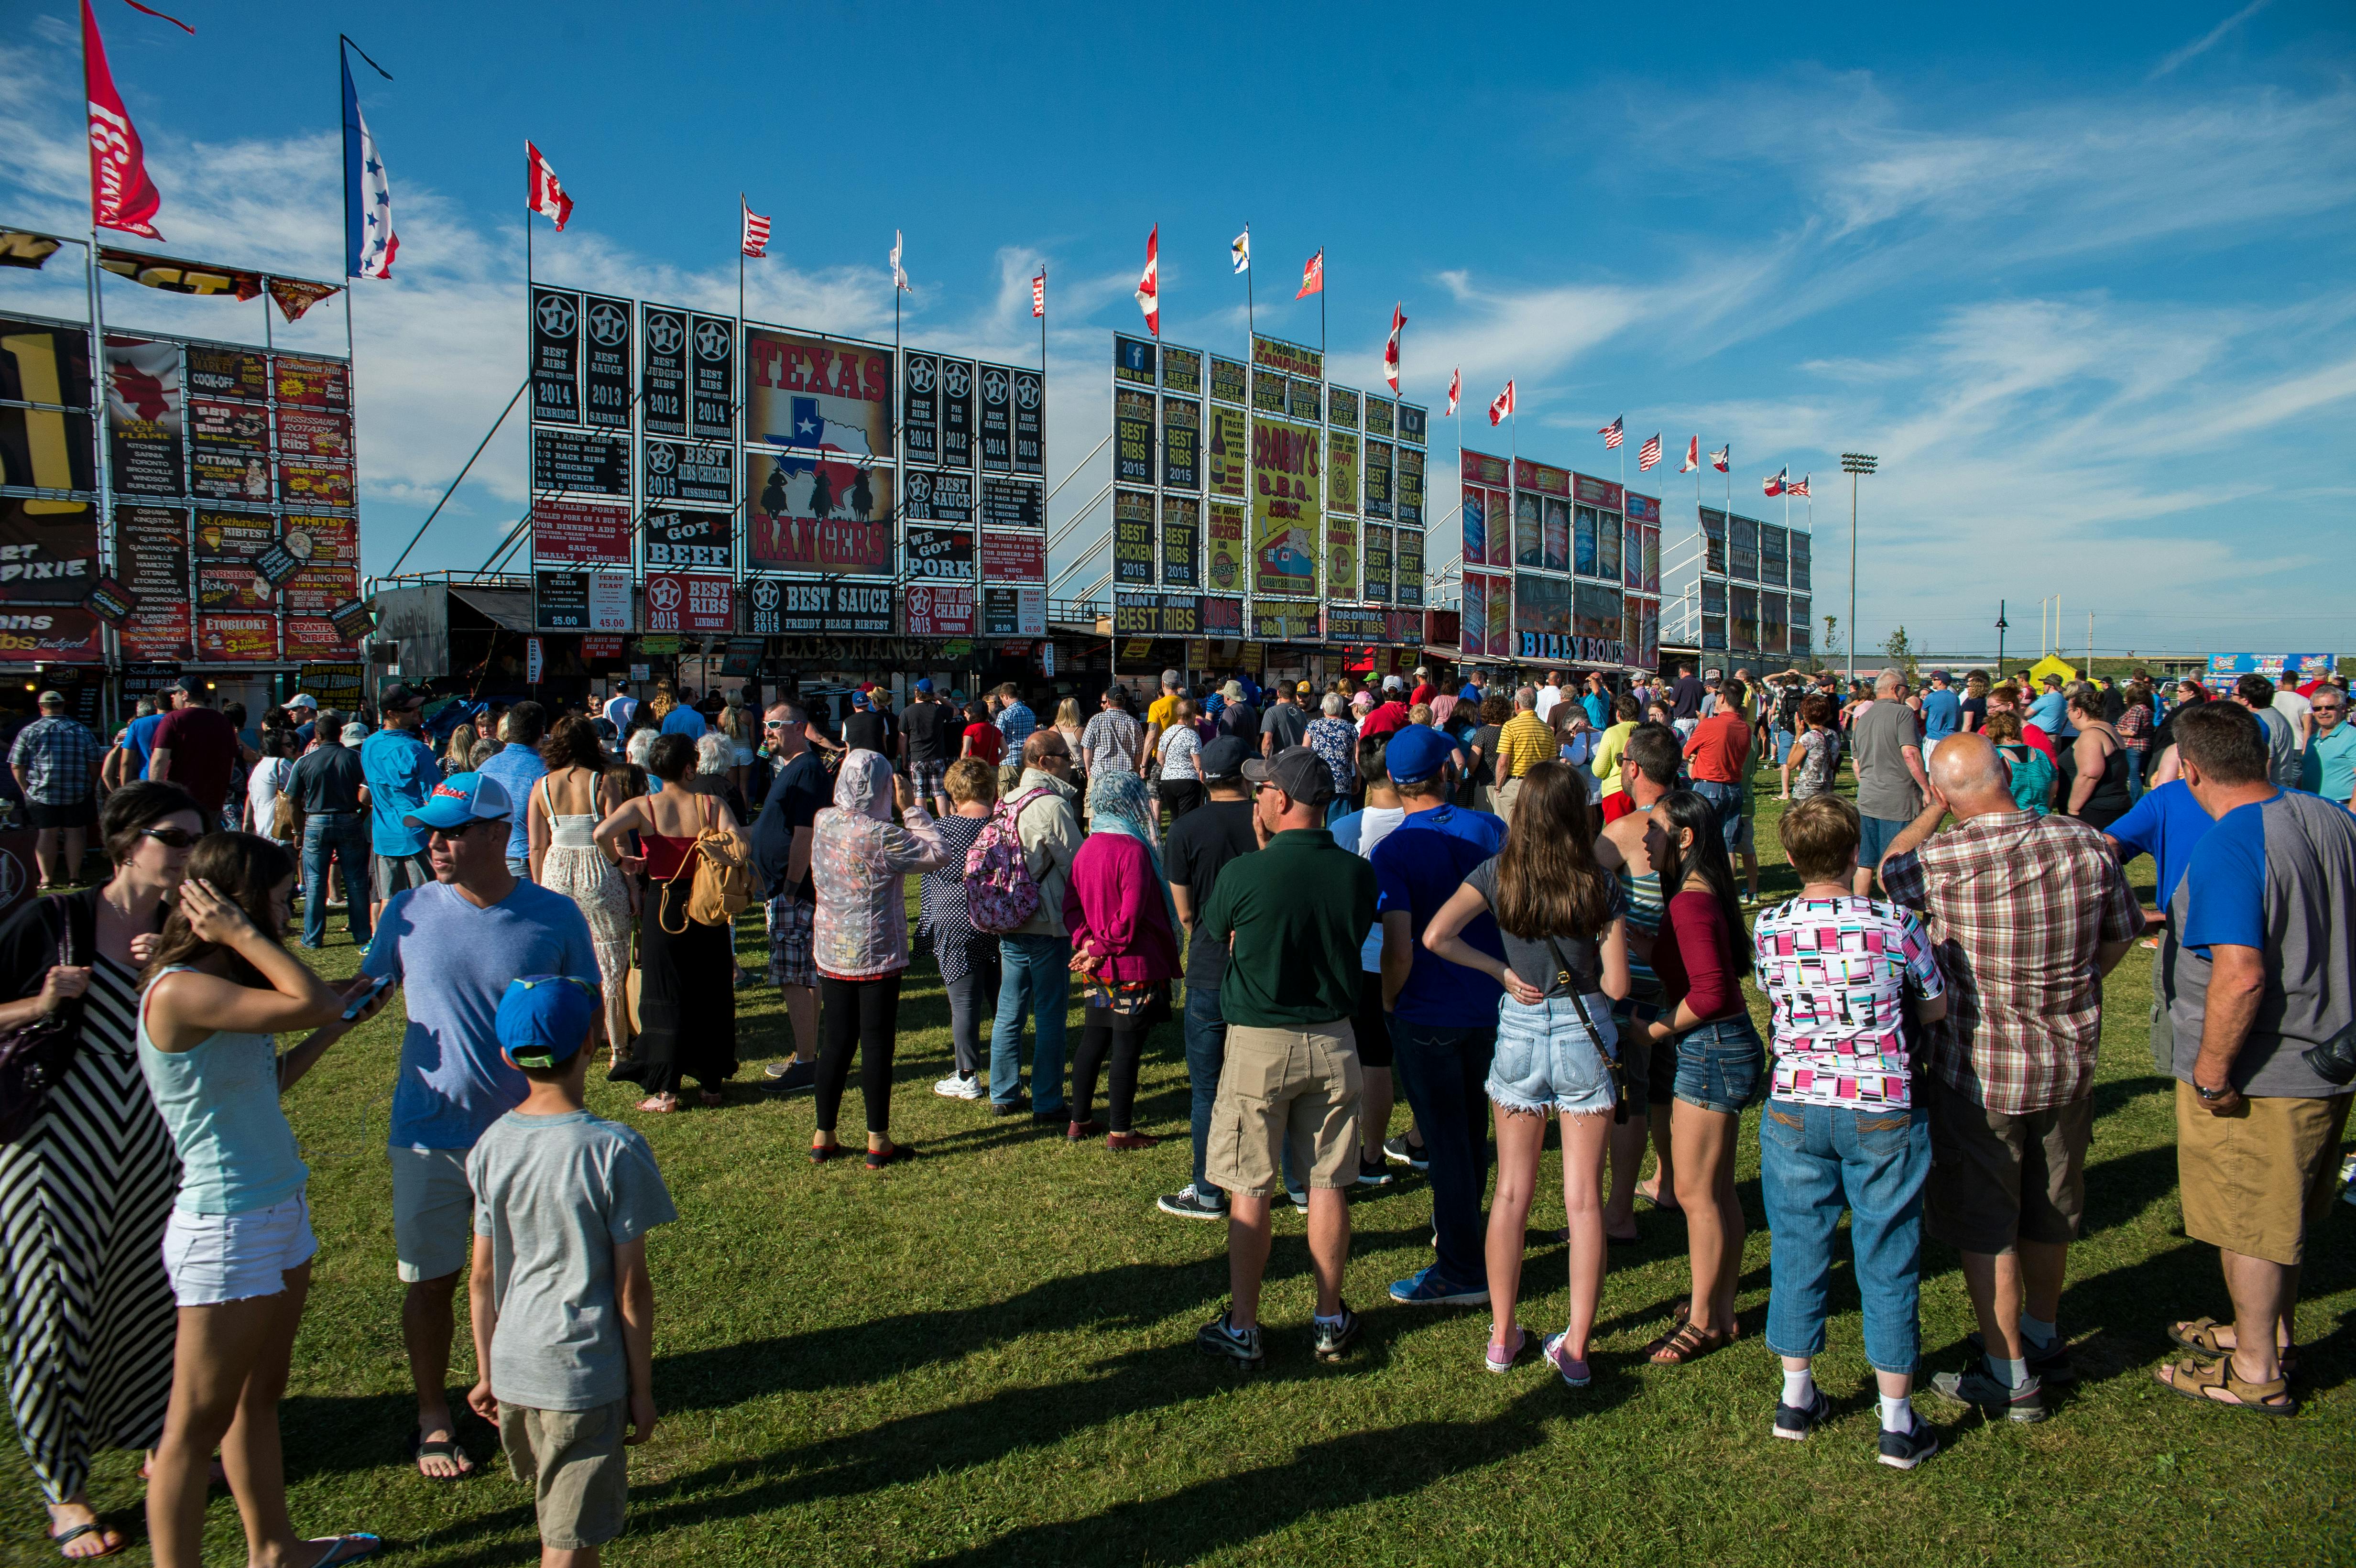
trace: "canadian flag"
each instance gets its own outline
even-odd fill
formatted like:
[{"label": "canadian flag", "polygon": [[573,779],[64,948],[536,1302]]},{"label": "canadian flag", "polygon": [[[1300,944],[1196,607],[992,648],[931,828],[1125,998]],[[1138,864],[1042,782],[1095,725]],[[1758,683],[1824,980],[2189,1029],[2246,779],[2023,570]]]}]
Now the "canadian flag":
[{"label": "canadian flag", "polygon": [[160,208],[160,195],[145,167],[143,144],[114,86],[95,19],[88,0],[83,0],[81,10],[91,180],[93,226],[112,229],[151,239],[163,238],[150,221]]},{"label": "canadian flag", "polygon": [[563,190],[552,169],[536,146],[528,140],[528,208],[550,219],[558,231],[562,231],[573,208],[573,200]]},{"label": "canadian flag", "polygon": [[1767,496],[1773,496],[1783,494],[1785,490],[1785,480],[1789,471],[1786,467],[1774,475],[1768,476],[1762,480],[1762,493]]},{"label": "canadian flag", "polygon": [[1457,412],[1461,397],[1461,368],[1452,370],[1448,394],[1447,414],[1452,416]]},{"label": "canadian flag", "polygon": [[1680,473],[1687,473],[1697,471],[1700,465],[1700,455],[1698,444],[1698,435],[1689,438],[1688,447],[1681,464]]},{"label": "canadian flag", "polygon": [[1505,388],[1492,402],[1489,409],[1489,418],[1493,426],[1500,424],[1515,411],[1515,384],[1510,379]]},{"label": "canadian flag", "polygon": [[1391,390],[1396,394],[1399,389],[1399,360],[1400,335],[1407,319],[1404,315],[1401,304],[1396,304],[1384,358],[1385,373]]},{"label": "canadian flag", "polygon": [[1158,338],[1159,329],[1158,273],[1158,222],[1150,232],[1145,268],[1135,292],[1135,297],[1151,333]]}]

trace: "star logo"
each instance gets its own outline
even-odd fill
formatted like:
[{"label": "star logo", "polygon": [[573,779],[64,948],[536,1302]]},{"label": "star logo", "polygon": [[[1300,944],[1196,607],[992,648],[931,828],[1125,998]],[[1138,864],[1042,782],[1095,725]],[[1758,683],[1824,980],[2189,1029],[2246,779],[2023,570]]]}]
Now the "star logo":
[{"label": "star logo", "polygon": [[628,327],[627,305],[609,300],[599,300],[589,305],[586,315],[589,337],[594,342],[606,347],[618,345],[626,339]]},{"label": "star logo", "polygon": [[808,436],[815,436],[819,427],[817,421],[806,417],[798,423],[798,433]]},{"label": "star logo", "polygon": [[539,327],[544,335],[556,337],[571,337],[577,330],[577,314],[572,299],[566,295],[556,293],[545,293],[540,298],[535,306],[535,315]]},{"label": "star logo", "polygon": [[927,357],[911,357],[907,372],[907,383],[912,391],[929,394],[934,389],[936,379],[936,362]]},{"label": "star logo", "polygon": [[984,400],[987,403],[994,405],[1003,404],[1007,397],[1009,383],[1007,375],[1001,369],[992,367],[982,375],[981,381]]},{"label": "star logo", "polygon": [[710,320],[697,322],[693,334],[696,351],[700,357],[709,362],[720,362],[727,359],[730,345],[730,329],[726,323]]},{"label": "star logo", "polygon": [[657,576],[649,579],[646,592],[648,603],[651,608],[665,612],[677,611],[683,595],[681,585],[675,577]]},{"label": "star logo", "polygon": [[764,613],[774,613],[781,603],[781,587],[774,579],[758,579],[751,585],[750,597],[755,609]]},{"label": "star logo", "polygon": [[646,324],[647,347],[654,353],[666,356],[676,354],[683,343],[684,332],[680,318],[675,315],[661,313],[648,313]]},{"label": "star logo", "polygon": [[1042,400],[1042,389],[1038,378],[1026,376],[1017,379],[1014,385],[1015,400],[1018,406],[1026,411],[1037,409]]},{"label": "star logo", "polygon": [[948,362],[943,368],[943,377],[947,391],[952,399],[963,400],[969,394],[971,381],[970,366],[958,362]]},{"label": "star logo", "polygon": [[677,448],[667,443],[649,443],[647,457],[647,465],[650,474],[668,476],[676,471],[679,459]]},{"label": "star logo", "polygon": [[929,475],[920,471],[913,471],[907,475],[906,485],[909,503],[913,506],[921,507],[929,503],[932,488],[932,480]]},{"label": "star logo", "polygon": [[932,592],[927,587],[916,586],[909,590],[906,602],[912,615],[928,618],[932,606]]}]

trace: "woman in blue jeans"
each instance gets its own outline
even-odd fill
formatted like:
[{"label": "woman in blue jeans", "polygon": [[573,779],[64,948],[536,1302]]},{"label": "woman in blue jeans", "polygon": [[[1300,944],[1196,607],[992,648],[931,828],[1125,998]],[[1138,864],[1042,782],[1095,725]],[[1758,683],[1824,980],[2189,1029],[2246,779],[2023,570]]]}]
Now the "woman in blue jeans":
[{"label": "woman in blue jeans", "polygon": [[1909,1470],[1937,1451],[1935,1439],[1913,1419],[1910,1400],[1919,1348],[1919,1262],[1922,1191],[1931,1159],[1927,1121],[1912,1102],[1906,1019],[1933,1024],[1946,1013],[1943,982],[1925,929],[1912,911],[1852,894],[1860,821],[1848,800],[1826,794],[1795,803],[1780,824],[1783,849],[1804,886],[1798,896],[1761,914],[1753,939],[1758,977],[1771,1005],[1774,1055],[1770,1096],[1761,1125],[1762,1184],[1772,1240],[1767,1345],[1782,1359],[1783,1387],[1772,1429],[1776,1438],[1806,1439],[1831,1410],[1812,1377],[1812,1359],[1824,1349],[1827,1292],[1839,1214],[1847,1207],[1867,1353],[1879,1392],[1879,1462]]},{"label": "woman in blue jeans", "polygon": [[[1601,1298],[1606,1245],[1601,1210],[1606,1136],[1619,1102],[1614,1066],[1619,1050],[1610,1006],[1631,987],[1617,850],[1598,837],[1601,826],[1588,804],[1586,769],[1549,761],[1526,774],[1502,852],[1477,866],[1427,925],[1424,946],[1451,963],[1482,970],[1502,983],[1495,1051],[1485,1083],[1496,1129],[1498,1171],[1486,1236],[1485,1257],[1493,1323],[1483,1364],[1490,1372],[1508,1372],[1531,1338],[1515,1320],[1525,1236],[1549,1114],[1560,1120],[1569,1274],[1569,1326],[1545,1342],[1544,1354],[1568,1385],[1580,1389],[1592,1381],[1586,1352]],[[1483,912],[1494,913],[1506,957],[1501,962],[1462,940],[1462,931]]]},{"label": "woman in blue jeans", "polygon": [[1645,1026],[1649,1042],[1674,1042],[1676,1059],[1670,1124],[1674,1190],[1687,1221],[1692,1295],[1678,1306],[1676,1322],[1647,1348],[1655,1364],[1678,1365],[1729,1342],[1735,1335],[1734,1300],[1746,1225],[1734,1187],[1734,1149],[1741,1114],[1759,1095],[1764,1048],[1749,1016],[1740,983],[1751,963],[1718,805],[1687,789],[1664,795],[1652,812],[1645,842],[1665,895],[1665,921],[1653,946],[1652,965],[1661,983],[1663,1015]]}]

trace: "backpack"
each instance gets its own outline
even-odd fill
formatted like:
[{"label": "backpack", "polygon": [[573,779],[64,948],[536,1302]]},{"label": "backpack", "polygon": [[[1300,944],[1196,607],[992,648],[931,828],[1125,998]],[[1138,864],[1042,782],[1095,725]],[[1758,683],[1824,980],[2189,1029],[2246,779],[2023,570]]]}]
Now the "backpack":
[{"label": "backpack", "polygon": [[765,891],[744,848],[734,833],[710,825],[709,805],[704,808],[707,826],[700,831],[695,845],[669,880],[673,884],[692,867],[693,871],[680,926],[674,931],[664,921],[664,929],[671,935],[684,934],[689,921],[709,926],[731,926],[736,914]]},{"label": "backpack", "polygon": [[969,922],[981,933],[1002,935],[1015,932],[1036,914],[1041,903],[1040,890],[1030,871],[1018,831],[1021,810],[1051,791],[1043,786],[1009,800],[1001,800],[969,850],[963,869]]}]

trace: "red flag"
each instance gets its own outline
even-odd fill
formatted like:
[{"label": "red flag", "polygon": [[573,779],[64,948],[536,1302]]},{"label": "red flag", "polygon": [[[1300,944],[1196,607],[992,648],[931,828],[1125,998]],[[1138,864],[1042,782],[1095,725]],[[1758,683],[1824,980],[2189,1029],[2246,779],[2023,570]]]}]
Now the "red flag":
[{"label": "red flag", "polygon": [[573,207],[573,199],[564,192],[552,169],[534,144],[528,141],[528,208],[550,219],[560,232],[564,226]]},{"label": "red flag", "polygon": [[1661,435],[1657,433],[1641,446],[1639,463],[1640,472],[1647,471],[1661,461],[1663,451]]},{"label": "red flag", "polygon": [[1400,304],[1396,304],[1384,358],[1385,371],[1391,390],[1395,393],[1398,392],[1399,349],[1400,334],[1407,320]]},{"label": "red flag", "polygon": [[1302,298],[1312,293],[1322,293],[1323,286],[1323,268],[1322,247],[1304,265],[1301,287],[1296,295],[1296,299]]},{"label": "red flag", "polygon": [[1448,394],[1447,415],[1453,415],[1457,412],[1461,396],[1461,367],[1452,371]]},{"label": "red flag", "polygon": [[1044,294],[1046,275],[1044,270],[1032,280],[1033,317],[1044,317]]},{"label": "red flag", "polygon": [[93,226],[112,229],[151,239],[163,238],[150,221],[160,208],[160,197],[145,166],[143,145],[114,86],[95,19],[88,0],[82,0],[83,47],[91,155]]},{"label": "red flag", "polygon": [[1510,379],[1502,392],[1493,400],[1489,410],[1489,417],[1493,426],[1502,423],[1507,417],[1513,414],[1515,407],[1515,384]]},{"label": "red flag", "polygon": [[1135,292],[1135,297],[1143,315],[1150,332],[1158,338],[1159,329],[1158,273],[1158,222],[1150,232],[1145,269]]},{"label": "red flag", "polygon": [[1700,455],[1697,434],[1689,439],[1689,444],[1679,472],[1687,473],[1696,471],[1700,465]]}]

